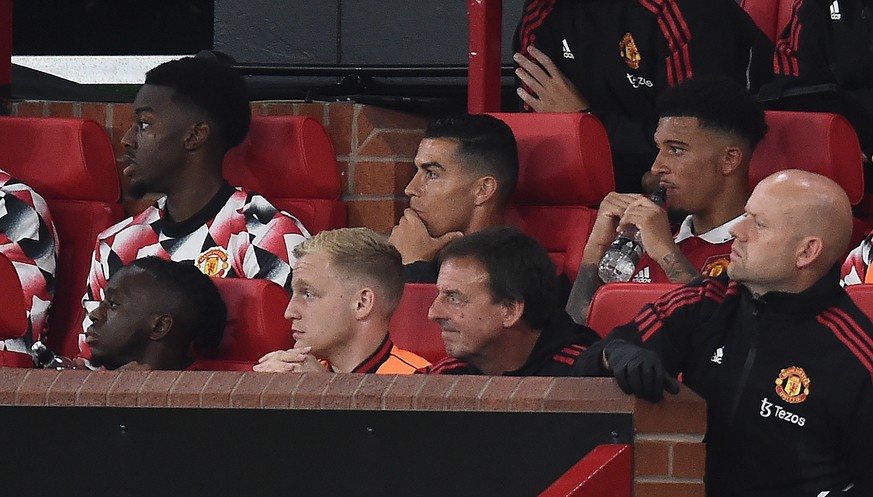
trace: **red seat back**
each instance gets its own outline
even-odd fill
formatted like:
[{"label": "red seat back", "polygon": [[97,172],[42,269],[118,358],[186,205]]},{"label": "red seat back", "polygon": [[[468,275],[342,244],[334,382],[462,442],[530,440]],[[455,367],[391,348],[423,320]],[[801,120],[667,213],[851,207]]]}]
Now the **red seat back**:
[{"label": "red seat back", "polygon": [[245,187],[263,195],[279,208],[296,216],[312,234],[323,230],[343,227],[347,224],[345,204],[341,200],[340,172],[329,136],[322,125],[313,118],[304,116],[257,116],[252,119],[249,134],[244,142],[227,153],[224,160],[224,176],[232,185]]},{"label": "red seat back", "polygon": [[428,319],[427,315],[430,307],[438,293],[436,285],[425,283],[407,283],[401,300],[392,317],[389,327],[389,333],[392,340],[398,347],[415,353],[433,363],[447,356],[441,336],[441,330],[438,324]]},{"label": "red seat back", "polygon": [[26,333],[28,328],[27,315],[27,310],[20,280],[12,262],[4,255],[0,253],[0,294],[3,300],[3,305],[0,309],[0,340],[23,337]]},{"label": "red seat back", "polygon": [[[860,146],[857,135],[849,122],[841,115],[826,113],[790,111],[766,111],[766,118],[769,129],[767,134],[753,154],[750,167],[750,182],[753,187],[762,179],[777,171],[790,168],[803,169],[827,176],[839,184],[846,192],[852,205],[860,205],[864,196],[864,177]],[[873,224],[870,219],[864,219],[863,208],[856,208],[856,217],[854,221],[852,237],[847,251],[858,245]]]},{"label": "red seat back", "polygon": [[740,3],[742,8],[746,11],[758,27],[762,31],[774,42],[778,39],[790,20],[793,7],[795,0],[742,0]]},{"label": "red seat back", "polygon": [[680,287],[682,285],[671,283],[653,283],[649,284],[633,283],[610,283],[599,288],[592,299],[587,318],[587,325],[603,337],[610,333],[616,327],[628,323],[634,318],[645,305],[656,300],[669,291]]},{"label": "red seat back", "polygon": [[520,168],[518,184],[507,209],[507,222],[533,237],[548,251],[560,272],[564,272],[572,281],[576,277],[584,248],[596,217],[597,206],[607,193],[615,189],[610,147],[605,130],[599,120],[588,114],[499,113],[494,115],[507,123],[512,129],[518,143]]},{"label": "red seat back", "polygon": [[44,197],[53,217],[59,239],[59,252],[56,279],[57,284],[48,323],[48,346],[63,355],[73,356],[78,353],[77,337],[84,317],[81,299],[85,291],[91,256],[98,233],[123,218],[123,210],[119,203],[120,188],[114,153],[108,136],[103,128],[94,121],[74,118],[42,118],[0,117],[0,168],[26,183]]},{"label": "red seat back", "polygon": [[249,363],[249,369],[266,353],[276,350],[292,348],[294,344],[290,323],[283,316],[290,298],[286,291],[280,286],[272,281],[260,279],[226,278],[213,279],[227,307],[228,317],[223,339],[219,349],[211,359],[221,361]]},{"label": "red seat back", "polygon": [[766,111],[766,120],[769,127],[768,133],[753,153],[750,168],[750,182],[753,187],[762,179],[777,171],[792,168],[810,171],[827,176],[842,186],[853,205],[859,204],[864,194],[863,167],[860,144],[852,126],[843,116],[827,113],[784,111]]},{"label": "red seat back", "polygon": [[[24,337],[28,329],[27,309],[19,277],[12,262],[4,255],[0,253],[0,294],[3,300],[3,304],[0,308],[0,340]],[[0,353],[0,367],[21,367],[26,368],[33,367],[33,362],[29,354],[14,352],[3,349]]]},{"label": "red seat back", "polygon": [[862,284],[858,285],[850,285],[845,288],[847,292],[857,306],[873,321],[873,285],[867,284]]}]

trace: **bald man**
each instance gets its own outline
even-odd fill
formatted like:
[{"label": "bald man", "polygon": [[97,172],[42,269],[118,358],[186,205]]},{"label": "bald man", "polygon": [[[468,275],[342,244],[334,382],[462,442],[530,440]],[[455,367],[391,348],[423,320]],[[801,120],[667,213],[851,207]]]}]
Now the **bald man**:
[{"label": "bald man", "polygon": [[822,176],[799,170],[785,170],[761,180],[746,204],[744,218],[731,228],[735,239],[726,276],[700,278],[644,307],[631,323],[619,327],[590,350],[603,349],[604,367],[611,368],[622,387],[636,377],[635,357],[656,352],[671,375],[683,374],[683,383],[707,400],[707,496],[873,496],[873,324],[852,302],[840,285],[838,260],[849,242],[852,220],[848,197],[836,183]]}]

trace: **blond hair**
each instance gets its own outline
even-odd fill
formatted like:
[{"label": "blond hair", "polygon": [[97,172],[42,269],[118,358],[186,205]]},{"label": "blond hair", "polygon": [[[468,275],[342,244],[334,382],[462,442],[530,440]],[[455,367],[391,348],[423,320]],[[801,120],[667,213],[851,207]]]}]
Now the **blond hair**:
[{"label": "blond hair", "polygon": [[387,237],[367,228],[341,228],[321,232],[302,242],[293,249],[293,256],[298,259],[313,253],[321,253],[327,255],[338,276],[350,279],[361,279],[378,287],[384,295],[387,313],[393,312],[400,300],[404,289],[405,277],[401,256],[398,250],[388,241]]}]

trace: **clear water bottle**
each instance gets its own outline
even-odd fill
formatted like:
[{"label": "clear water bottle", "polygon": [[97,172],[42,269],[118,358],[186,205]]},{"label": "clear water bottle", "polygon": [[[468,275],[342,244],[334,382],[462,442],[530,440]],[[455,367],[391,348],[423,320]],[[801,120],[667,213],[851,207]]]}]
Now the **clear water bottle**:
[{"label": "clear water bottle", "polygon": [[57,355],[49,349],[46,345],[39,341],[36,341],[31,348],[35,361],[36,368],[55,369],[59,370],[64,369],[75,369],[75,363],[71,359]]},{"label": "clear water bottle", "polygon": [[[608,248],[599,264],[598,273],[603,283],[620,282],[628,282],[632,277],[636,267],[644,251],[638,227],[631,225],[627,225],[622,228],[616,238]],[[660,206],[666,202],[666,192],[665,188],[660,188],[650,196],[650,200]]]}]

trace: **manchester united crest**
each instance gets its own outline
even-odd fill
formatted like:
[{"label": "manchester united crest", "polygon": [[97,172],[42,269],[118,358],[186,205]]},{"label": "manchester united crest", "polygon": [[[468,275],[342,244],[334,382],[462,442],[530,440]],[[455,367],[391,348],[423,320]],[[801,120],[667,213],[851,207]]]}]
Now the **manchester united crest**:
[{"label": "manchester united crest", "polygon": [[220,247],[213,247],[200,254],[196,260],[196,264],[200,271],[210,277],[224,277],[230,265],[228,261],[229,257],[227,251]]},{"label": "manchester united crest", "polygon": [[704,276],[717,277],[725,272],[730,262],[729,256],[718,256],[718,257],[707,259],[707,260],[701,272]]},{"label": "manchester united crest", "polygon": [[803,369],[797,366],[793,366],[781,370],[779,375],[775,382],[775,390],[781,399],[791,404],[796,404],[801,403],[806,400],[810,392],[809,388],[810,380]]},{"label": "manchester united crest", "polygon": [[619,44],[620,50],[620,55],[629,68],[633,69],[639,69],[641,57],[637,46],[632,36],[629,32],[624,35]]}]

